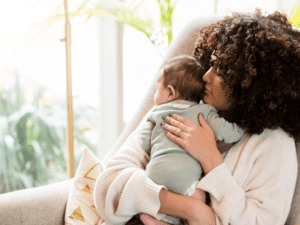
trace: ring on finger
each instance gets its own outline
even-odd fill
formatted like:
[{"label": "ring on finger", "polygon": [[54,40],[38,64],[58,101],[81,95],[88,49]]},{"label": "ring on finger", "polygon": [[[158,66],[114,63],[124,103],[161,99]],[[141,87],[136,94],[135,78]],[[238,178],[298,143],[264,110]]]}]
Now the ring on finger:
[{"label": "ring on finger", "polygon": [[182,130],[180,128],[176,128],[176,132],[175,135],[179,137],[183,136],[182,135]]}]

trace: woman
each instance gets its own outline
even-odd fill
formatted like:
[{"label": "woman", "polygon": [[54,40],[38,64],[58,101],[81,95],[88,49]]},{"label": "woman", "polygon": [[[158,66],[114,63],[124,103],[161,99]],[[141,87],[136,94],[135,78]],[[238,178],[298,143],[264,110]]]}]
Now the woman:
[{"label": "woman", "polygon": [[271,15],[264,16],[259,10],[250,15],[236,14],[202,30],[194,55],[208,70],[202,79],[207,83],[203,102],[214,106],[227,121],[234,122],[246,130],[248,134],[228,151],[224,159],[219,151],[212,131],[203,118],[199,115],[200,126],[177,115],[166,118],[163,128],[168,132],[166,136],[181,146],[202,164],[204,176],[197,185],[198,188],[209,193],[211,203],[207,205],[191,197],[178,195],[168,191],[152,182],[146,175],[144,170],[150,157],[139,146],[139,130],[134,131],[116,155],[108,162],[106,171],[97,179],[95,190],[95,202],[96,208],[107,224],[124,223],[136,214],[143,213],[141,219],[146,224],[165,224],[152,218],[161,218],[160,213],[180,217],[187,220],[188,224],[284,224],[290,209],[297,176],[297,163],[294,139],[299,140],[300,136],[300,75],[299,59],[300,61],[299,32],[293,31],[285,16],[277,12]]}]

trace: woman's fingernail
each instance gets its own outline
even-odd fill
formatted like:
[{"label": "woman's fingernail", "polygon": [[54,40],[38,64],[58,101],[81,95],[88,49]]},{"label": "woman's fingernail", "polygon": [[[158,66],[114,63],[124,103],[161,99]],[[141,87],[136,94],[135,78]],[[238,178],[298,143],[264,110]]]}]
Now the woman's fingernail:
[{"label": "woman's fingernail", "polygon": [[166,124],[163,122],[159,125],[162,126]]},{"label": "woman's fingernail", "polygon": [[165,131],[166,135],[168,132],[169,131]]},{"label": "woman's fingernail", "polygon": [[173,113],[169,114],[169,117],[172,117],[173,115]]},{"label": "woman's fingernail", "polygon": [[162,119],[165,120],[166,118],[166,116],[162,116]]}]

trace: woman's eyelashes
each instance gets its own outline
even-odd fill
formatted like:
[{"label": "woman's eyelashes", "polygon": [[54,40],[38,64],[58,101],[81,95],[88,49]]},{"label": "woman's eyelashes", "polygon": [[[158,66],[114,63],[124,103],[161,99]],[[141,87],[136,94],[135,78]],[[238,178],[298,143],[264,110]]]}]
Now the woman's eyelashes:
[{"label": "woman's eyelashes", "polygon": [[[213,67],[215,66],[215,60],[210,60],[210,66]],[[216,74],[220,77],[222,77],[222,75],[221,74],[216,72],[217,70],[214,68]]]},{"label": "woman's eyelashes", "polygon": [[222,79],[222,74],[218,73],[219,72],[216,72],[217,76],[221,77]]}]

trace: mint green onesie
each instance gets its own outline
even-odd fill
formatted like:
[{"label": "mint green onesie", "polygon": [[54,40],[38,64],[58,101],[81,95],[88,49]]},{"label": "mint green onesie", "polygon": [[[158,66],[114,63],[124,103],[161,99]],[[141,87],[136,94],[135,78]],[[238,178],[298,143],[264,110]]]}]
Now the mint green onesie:
[{"label": "mint green onesie", "polygon": [[198,115],[201,113],[211,128],[214,132],[216,140],[224,141],[226,143],[233,143],[238,141],[244,136],[244,131],[235,124],[227,122],[217,114],[217,110],[212,106],[207,104],[198,104],[194,102],[183,100],[177,100],[168,103],[153,107],[147,115],[147,122],[141,130],[140,135],[141,146],[152,157],[146,168],[147,175],[156,183],[161,185],[165,185],[168,190],[180,194],[185,195],[188,188],[196,181],[200,178],[202,171],[201,164],[185,151],[182,147],[175,143],[165,136],[165,130],[160,125],[163,121],[161,116],[167,116],[171,113],[180,115],[198,124]]}]

